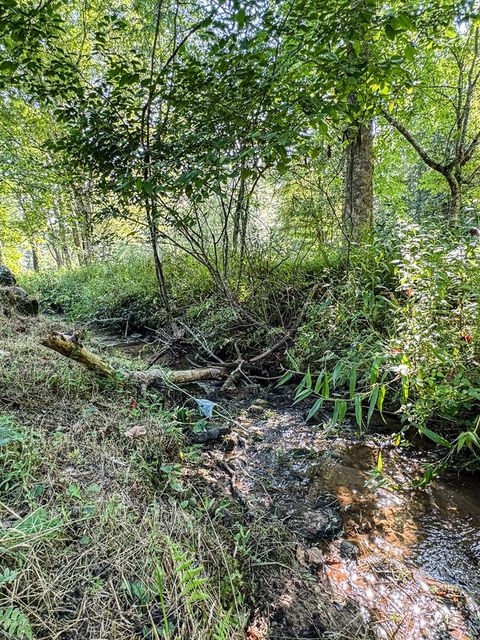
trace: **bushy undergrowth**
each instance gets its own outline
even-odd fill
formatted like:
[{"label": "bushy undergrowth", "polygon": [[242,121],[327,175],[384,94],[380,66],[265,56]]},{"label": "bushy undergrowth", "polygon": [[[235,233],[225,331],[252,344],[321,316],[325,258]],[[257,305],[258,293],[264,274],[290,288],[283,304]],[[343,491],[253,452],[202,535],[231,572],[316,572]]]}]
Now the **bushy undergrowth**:
[{"label": "bushy undergrowth", "polygon": [[[239,283],[229,283],[230,299],[205,268],[186,256],[166,254],[165,269],[175,315],[195,330],[215,353],[226,359],[258,353],[272,345],[305,314],[282,365],[304,375],[298,394],[316,399],[312,416],[324,404],[331,404],[335,420],[342,419],[350,409],[355,415],[360,429],[366,427],[374,414],[388,410],[401,414],[405,430],[413,427],[444,448],[449,456],[468,448],[476,462],[478,417],[480,404],[480,240],[469,228],[450,232],[433,223],[430,227],[410,222],[387,222],[376,233],[371,243],[352,249],[348,258],[334,253],[330,260],[316,258],[314,252],[301,262],[293,258],[276,261],[271,251],[252,253]],[[66,272],[49,272],[24,278],[27,287],[41,298],[43,305],[62,308],[73,320],[122,317],[132,326],[160,326],[166,320],[162,309],[158,306],[153,268],[148,254],[130,251],[119,256],[114,262],[89,266]],[[303,306],[314,286],[316,291],[307,308]],[[277,354],[274,370],[282,363]]]},{"label": "bushy undergrowth", "polygon": [[312,415],[324,404],[332,403],[335,420],[342,420],[349,408],[354,412],[360,429],[370,422],[374,412],[384,412],[384,407],[401,414],[405,430],[414,428],[447,451],[446,458],[469,449],[469,463],[478,464],[480,445],[478,434],[480,409],[480,243],[475,231],[465,230],[450,234],[411,223],[398,224],[378,234],[373,243],[352,253],[349,267],[337,282],[332,282],[317,302],[309,308],[308,321],[300,328],[291,357],[292,371],[306,372],[297,391],[297,398],[315,398]]},{"label": "bushy undergrowth", "polygon": [[[166,253],[163,265],[174,316],[192,327],[206,339],[210,347],[228,359],[237,357],[236,347],[247,355],[272,343],[295,323],[309,291],[328,268],[324,261],[312,260],[299,266],[294,260],[283,260],[267,252],[251,255],[240,281],[225,281],[225,289],[216,284],[206,268],[188,256],[176,253]],[[110,324],[131,330],[147,327],[155,329],[164,325],[167,318],[158,298],[154,267],[147,248],[119,252],[115,260],[67,270],[48,271],[22,275],[22,285],[39,299],[43,309],[64,313],[68,319],[85,323],[93,319],[110,320]]]},{"label": "bushy undergrowth", "polygon": [[22,277],[22,285],[38,297],[44,309],[58,311],[75,320],[84,321],[96,318],[123,318],[138,326],[152,319],[157,310],[155,274],[150,256],[141,252],[124,251],[118,253],[114,261],[95,263],[74,269],[49,270],[38,273],[31,273]]}]

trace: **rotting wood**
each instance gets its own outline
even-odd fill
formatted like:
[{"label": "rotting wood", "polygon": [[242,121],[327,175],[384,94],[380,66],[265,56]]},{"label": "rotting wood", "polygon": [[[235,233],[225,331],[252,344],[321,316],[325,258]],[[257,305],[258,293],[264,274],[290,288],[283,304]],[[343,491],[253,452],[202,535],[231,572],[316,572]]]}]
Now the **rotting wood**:
[{"label": "rotting wood", "polygon": [[152,369],[145,371],[127,371],[115,369],[95,354],[84,347],[79,340],[78,336],[74,334],[70,335],[57,332],[52,332],[40,341],[42,345],[54,351],[83,365],[95,374],[105,378],[114,379],[120,376],[126,379],[137,382],[144,388],[159,382],[182,384],[208,380],[221,380],[227,377],[229,371],[223,367],[213,367],[176,371],[172,370]]},{"label": "rotting wood", "polygon": [[57,352],[66,357],[75,360],[99,376],[109,378],[114,378],[117,372],[109,365],[98,356],[83,347],[76,334],[64,334],[53,331],[40,341],[42,345]]}]

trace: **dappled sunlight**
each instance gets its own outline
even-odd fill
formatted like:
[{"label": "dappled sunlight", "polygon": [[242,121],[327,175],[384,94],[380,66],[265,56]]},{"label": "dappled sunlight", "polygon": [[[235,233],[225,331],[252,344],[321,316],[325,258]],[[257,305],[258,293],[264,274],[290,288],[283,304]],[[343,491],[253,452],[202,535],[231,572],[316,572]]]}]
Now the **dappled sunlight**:
[{"label": "dappled sunlight", "polygon": [[[460,563],[470,549],[462,523],[476,521],[475,536],[480,536],[480,506],[471,493],[473,488],[456,489],[452,484],[438,482],[428,491],[412,491],[406,486],[398,487],[402,478],[415,476],[419,469],[419,461],[388,445],[389,439],[361,442],[324,434],[321,427],[306,425],[302,409],[289,407],[278,397],[271,396],[268,403],[255,401],[236,418],[251,434],[239,448],[238,455],[230,453],[225,456],[235,468],[236,488],[250,500],[273,512],[291,529],[300,534],[299,563],[313,570],[320,583],[327,583],[333,598],[344,606],[353,601],[359,606],[364,620],[372,624],[378,638],[405,640],[431,640],[442,629],[456,640],[466,640],[472,637],[471,615],[477,608],[461,586],[468,584],[472,591],[478,590],[476,569]],[[443,548],[461,536],[465,542],[456,548],[456,559],[464,573],[449,576],[445,570]],[[333,518],[332,506],[336,503],[343,523],[343,536],[339,538],[320,523],[317,508],[328,518]],[[371,470],[377,463],[378,445],[383,449],[384,481],[380,486],[372,482]],[[291,594],[287,593],[282,600],[284,606],[291,606]],[[435,521],[435,536],[430,537],[429,520]],[[301,513],[310,519],[309,527],[304,524]],[[457,520],[447,520],[455,513]]]}]

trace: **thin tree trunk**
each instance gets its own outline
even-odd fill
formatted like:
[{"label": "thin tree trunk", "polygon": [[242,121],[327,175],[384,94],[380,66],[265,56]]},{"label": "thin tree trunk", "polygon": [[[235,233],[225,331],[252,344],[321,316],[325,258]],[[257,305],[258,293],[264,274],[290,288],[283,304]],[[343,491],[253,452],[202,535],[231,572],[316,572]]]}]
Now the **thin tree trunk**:
[{"label": "thin tree trunk", "polygon": [[31,242],[32,263],[32,264],[34,271],[38,272],[40,269],[39,257],[37,248],[35,244],[36,243]]},{"label": "thin tree trunk", "polygon": [[153,257],[158,290],[160,298],[164,306],[166,314],[174,334],[179,330],[174,320],[171,307],[162,261],[160,254],[158,242],[157,212],[154,203],[147,197],[145,200],[145,205]]},{"label": "thin tree trunk", "polygon": [[240,183],[237,201],[235,208],[232,238],[232,244],[235,254],[238,250],[239,239],[242,243],[242,232],[244,207],[245,195],[245,182],[244,178],[240,178]]},{"label": "thin tree trunk", "polygon": [[365,125],[359,122],[358,126],[349,128],[346,135],[349,142],[347,149],[344,190],[344,208],[343,219],[346,234],[350,242],[358,242],[367,233],[371,230],[373,215],[373,121]]},{"label": "thin tree trunk", "polygon": [[452,173],[446,173],[444,174],[449,186],[450,192],[448,207],[449,221],[452,226],[456,226],[459,222],[462,202],[461,177]]}]

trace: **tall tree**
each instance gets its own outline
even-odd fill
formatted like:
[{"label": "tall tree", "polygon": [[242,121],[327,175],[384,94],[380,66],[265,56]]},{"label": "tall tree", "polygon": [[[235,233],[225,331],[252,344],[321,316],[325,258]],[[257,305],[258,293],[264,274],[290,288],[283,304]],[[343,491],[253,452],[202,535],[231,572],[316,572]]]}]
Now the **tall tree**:
[{"label": "tall tree", "polygon": [[[449,192],[448,215],[450,222],[455,225],[460,219],[463,190],[472,184],[480,169],[480,160],[478,153],[480,146],[480,33],[477,19],[473,19],[467,27],[464,23],[460,33],[453,32],[450,41],[445,43],[441,58],[436,51],[424,53],[422,81],[418,86],[412,100],[413,107],[422,114],[417,120],[419,126],[415,129],[402,122],[400,117],[386,109],[383,110],[383,116],[404,138],[418,154],[428,167],[442,176],[447,183]],[[424,107],[436,114],[436,125],[431,129],[425,126]],[[430,149],[425,145],[430,141]]]}]

